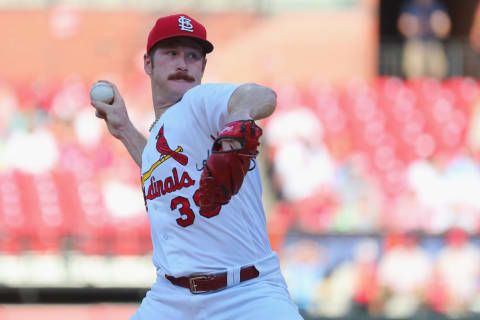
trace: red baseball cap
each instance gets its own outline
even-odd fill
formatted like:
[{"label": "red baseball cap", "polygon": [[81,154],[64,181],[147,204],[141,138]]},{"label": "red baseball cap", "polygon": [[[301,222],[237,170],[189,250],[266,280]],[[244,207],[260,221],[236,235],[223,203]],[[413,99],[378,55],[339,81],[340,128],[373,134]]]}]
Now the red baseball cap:
[{"label": "red baseball cap", "polygon": [[202,47],[205,53],[209,53],[213,50],[213,46],[206,38],[206,30],[204,26],[194,19],[185,14],[176,14],[173,15],[162,17],[158,19],[149,34],[147,44],[147,53],[158,42],[169,38],[182,36],[191,38],[197,41]]}]

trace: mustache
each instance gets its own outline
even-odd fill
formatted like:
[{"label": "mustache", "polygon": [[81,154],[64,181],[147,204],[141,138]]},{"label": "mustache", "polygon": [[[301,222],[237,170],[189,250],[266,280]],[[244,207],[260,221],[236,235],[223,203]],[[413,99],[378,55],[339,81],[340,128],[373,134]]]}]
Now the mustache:
[{"label": "mustache", "polygon": [[187,73],[179,72],[168,76],[168,80],[184,80],[190,82],[194,82],[195,80],[194,78],[190,76]]}]

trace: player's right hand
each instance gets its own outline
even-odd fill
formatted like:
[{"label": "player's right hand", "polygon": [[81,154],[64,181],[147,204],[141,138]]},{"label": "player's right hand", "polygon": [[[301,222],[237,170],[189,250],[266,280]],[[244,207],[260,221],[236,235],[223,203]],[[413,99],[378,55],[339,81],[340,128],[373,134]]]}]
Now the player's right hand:
[{"label": "player's right hand", "polygon": [[109,132],[116,138],[120,139],[125,128],[131,124],[125,104],[123,99],[119,92],[117,87],[112,83],[105,80],[101,80],[97,82],[105,83],[111,86],[114,92],[114,99],[112,104],[108,104],[100,101],[95,100],[91,100],[91,104],[95,109],[95,116],[99,118],[104,119],[107,125]]}]

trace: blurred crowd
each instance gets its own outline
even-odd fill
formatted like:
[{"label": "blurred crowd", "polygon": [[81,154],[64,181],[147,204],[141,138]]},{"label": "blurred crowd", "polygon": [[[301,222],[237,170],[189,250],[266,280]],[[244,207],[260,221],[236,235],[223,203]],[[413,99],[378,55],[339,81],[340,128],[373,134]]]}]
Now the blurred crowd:
[{"label": "blurred crowd", "polygon": [[480,316],[480,243],[478,238],[470,239],[468,234],[461,229],[454,228],[441,237],[423,236],[413,233],[392,233],[385,236],[357,237],[291,237],[283,251],[282,267],[294,299],[304,313],[311,317],[345,317],[349,315],[409,319],[427,315],[436,320],[442,315],[456,318],[469,316],[473,318]]},{"label": "blurred crowd", "polygon": [[480,225],[480,198],[476,195],[480,182],[480,169],[477,163],[480,154],[479,89],[477,81],[469,78],[454,78],[440,82],[428,79],[406,81],[390,77],[377,79],[374,83],[352,82],[351,86],[341,90],[313,83],[312,88],[278,87],[280,105],[274,115],[264,124],[269,160],[272,185],[278,200],[271,213],[272,228],[280,230],[296,229],[312,233],[369,233],[383,231],[421,231],[431,234],[440,234],[454,227],[462,227],[470,233],[478,233]]},{"label": "blurred crowd", "polygon": [[[0,251],[14,253],[25,251],[59,251],[63,249],[77,249],[83,252],[105,254],[112,250],[103,247],[105,237],[118,238],[118,245],[122,246],[120,238],[141,234],[148,238],[148,225],[139,184],[139,170],[132,162],[124,148],[110,137],[101,120],[96,119],[89,103],[89,89],[91,84],[77,76],[73,75],[60,81],[48,81],[22,82],[0,80]],[[147,129],[152,117],[148,103],[150,97],[141,90],[143,82],[136,79],[122,79],[121,84],[130,88],[124,98],[137,103],[129,110],[132,120]],[[145,239],[144,248],[118,249],[119,253],[143,253],[150,250],[151,244]]]}]

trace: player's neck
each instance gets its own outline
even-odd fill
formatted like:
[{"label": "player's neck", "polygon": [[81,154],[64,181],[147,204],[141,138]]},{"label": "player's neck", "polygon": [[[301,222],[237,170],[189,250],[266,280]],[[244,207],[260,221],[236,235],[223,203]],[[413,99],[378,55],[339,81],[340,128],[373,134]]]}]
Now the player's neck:
[{"label": "player's neck", "polygon": [[154,110],[155,114],[155,118],[158,120],[165,111],[180,100],[181,100],[181,97],[175,96],[169,95],[171,96],[167,96],[155,95],[154,93],[153,98]]},{"label": "player's neck", "polygon": [[177,102],[173,102],[175,103],[166,103],[162,105],[158,105],[156,104],[154,105],[155,119],[151,125],[149,129],[150,132],[152,129],[158,121],[163,113],[170,107]]},{"label": "player's neck", "polygon": [[155,118],[157,121],[165,111],[174,104],[177,102],[172,102],[174,103],[167,103],[159,105],[155,104],[154,106]]}]

